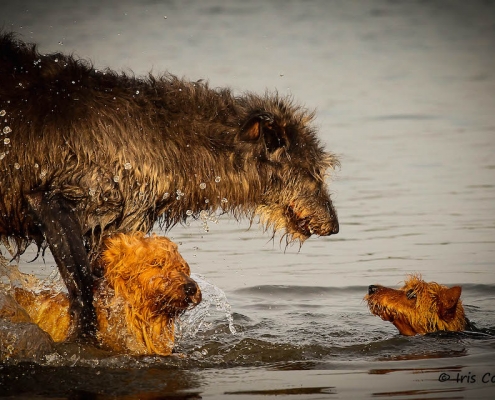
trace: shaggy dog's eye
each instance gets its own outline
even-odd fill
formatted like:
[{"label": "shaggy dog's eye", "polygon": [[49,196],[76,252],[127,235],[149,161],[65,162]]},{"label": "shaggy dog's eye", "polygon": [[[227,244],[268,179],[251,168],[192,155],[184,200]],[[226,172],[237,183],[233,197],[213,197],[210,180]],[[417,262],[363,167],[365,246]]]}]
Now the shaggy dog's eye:
[{"label": "shaggy dog's eye", "polygon": [[410,299],[414,299],[416,298],[416,294],[413,289],[411,289],[407,291],[406,294],[407,299],[412,300]]}]

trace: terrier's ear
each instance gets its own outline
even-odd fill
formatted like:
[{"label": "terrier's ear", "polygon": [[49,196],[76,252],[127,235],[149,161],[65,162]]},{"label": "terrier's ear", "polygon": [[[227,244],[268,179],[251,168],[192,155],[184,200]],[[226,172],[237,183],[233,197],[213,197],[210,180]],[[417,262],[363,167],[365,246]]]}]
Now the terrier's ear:
[{"label": "terrier's ear", "polygon": [[240,136],[239,136],[242,141],[252,142],[257,141],[263,136],[263,131],[271,128],[274,122],[274,117],[271,113],[265,112],[261,112],[253,115],[244,123],[240,130]]},{"label": "terrier's ear", "polygon": [[438,302],[439,312],[439,316],[444,320],[452,320],[455,316],[457,305],[461,295],[462,289],[460,286],[454,286],[454,287],[442,290],[439,294]]}]

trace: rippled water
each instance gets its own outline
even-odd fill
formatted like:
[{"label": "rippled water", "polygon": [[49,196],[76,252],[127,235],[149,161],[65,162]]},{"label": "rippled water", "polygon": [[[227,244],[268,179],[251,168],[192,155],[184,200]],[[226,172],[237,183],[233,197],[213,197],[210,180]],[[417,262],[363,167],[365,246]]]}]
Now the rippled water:
[{"label": "rippled water", "polygon": [[[351,398],[491,398],[495,387],[494,301],[495,297],[495,35],[494,3],[477,1],[394,2],[298,1],[166,2],[144,1],[137,3],[124,0],[109,7],[100,2],[7,2],[0,4],[0,23],[39,43],[41,51],[64,51],[91,58],[96,65],[132,70],[139,74],[166,69],[193,79],[208,78],[212,86],[232,86],[236,91],[275,89],[317,109],[317,121],[324,144],[341,157],[342,169],[335,173],[330,187],[342,229],[337,236],[310,239],[302,246],[284,247],[244,221],[212,216],[168,232],[207,292],[205,307],[184,325],[175,350],[184,356],[162,357],[115,356],[86,346],[66,344],[49,348],[41,359],[30,358],[0,365],[0,394],[44,398],[98,397],[151,398],[255,398],[272,396],[294,399]],[[468,317],[480,328],[480,332],[401,337],[392,325],[370,315],[362,300],[369,284],[400,285],[408,273],[420,272],[427,281],[463,285],[462,297]],[[27,263],[34,255],[32,251],[20,260],[22,269],[46,278],[53,270],[53,261]]]}]

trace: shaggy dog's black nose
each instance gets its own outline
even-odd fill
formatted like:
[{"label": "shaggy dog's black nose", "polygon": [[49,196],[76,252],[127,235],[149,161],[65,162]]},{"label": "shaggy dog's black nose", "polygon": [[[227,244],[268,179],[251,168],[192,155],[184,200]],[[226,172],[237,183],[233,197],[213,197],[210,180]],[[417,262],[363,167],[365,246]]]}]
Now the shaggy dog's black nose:
[{"label": "shaggy dog's black nose", "polygon": [[379,286],[374,285],[370,285],[368,288],[368,294],[371,295],[377,291],[378,287]]},{"label": "shaggy dog's black nose", "polygon": [[191,282],[184,284],[183,288],[186,295],[189,296],[193,296],[197,293],[198,289],[197,285],[195,283]]}]

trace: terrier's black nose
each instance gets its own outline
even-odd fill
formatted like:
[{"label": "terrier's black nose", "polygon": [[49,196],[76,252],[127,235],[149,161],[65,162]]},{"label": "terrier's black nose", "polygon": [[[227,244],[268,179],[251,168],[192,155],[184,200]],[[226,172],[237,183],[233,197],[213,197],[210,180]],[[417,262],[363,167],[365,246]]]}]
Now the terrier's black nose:
[{"label": "terrier's black nose", "polygon": [[374,285],[370,285],[368,288],[368,294],[371,295],[377,291],[378,287],[379,286]]},{"label": "terrier's black nose", "polygon": [[193,296],[197,293],[198,289],[196,284],[194,282],[191,282],[184,284],[183,288],[186,295],[189,296]]}]

